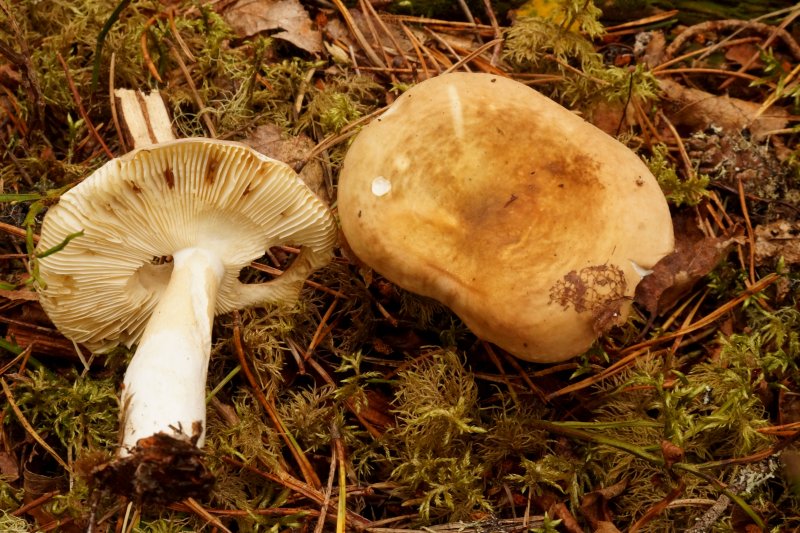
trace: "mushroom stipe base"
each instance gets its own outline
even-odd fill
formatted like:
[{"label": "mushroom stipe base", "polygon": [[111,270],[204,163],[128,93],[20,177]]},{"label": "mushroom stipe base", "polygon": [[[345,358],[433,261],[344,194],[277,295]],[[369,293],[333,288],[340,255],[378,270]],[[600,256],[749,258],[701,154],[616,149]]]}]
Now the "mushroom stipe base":
[{"label": "mushroom stipe base", "polygon": [[166,504],[191,498],[204,499],[211,493],[215,479],[205,465],[203,459],[205,454],[196,446],[196,442],[173,437],[164,433],[159,433],[150,437],[139,440],[130,455],[112,460],[93,469],[90,474],[92,485],[141,503]]}]

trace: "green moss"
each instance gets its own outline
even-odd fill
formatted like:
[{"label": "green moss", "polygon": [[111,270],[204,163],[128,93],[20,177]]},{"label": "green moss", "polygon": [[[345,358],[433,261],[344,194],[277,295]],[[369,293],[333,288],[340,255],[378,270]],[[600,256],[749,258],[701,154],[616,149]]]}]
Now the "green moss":
[{"label": "green moss", "polygon": [[560,0],[556,9],[546,17],[520,17],[507,32],[505,44],[505,57],[516,69],[557,76],[560,80],[537,86],[538,90],[549,92],[550,96],[569,106],[579,105],[583,109],[587,110],[599,103],[625,102],[632,98],[651,99],[655,97],[657,85],[653,76],[643,67],[637,66],[633,71],[605,64],[601,55],[596,52],[592,40],[602,35],[605,31],[599,20],[600,12],[592,1],[576,0]]},{"label": "green moss", "polygon": [[[53,438],[66,453],[65,460],[73,460],[87,453],[102,450],[110,451],[115,448],[118,419],[117,384],[113,379],[79,376],[74,373],[60,376],[41,370],[29,373],[29,378],[16,382],[14,390],[15,399],[26,418],[33,426],[41,429],[46,440]],[[8,415],[6,421],[14,420],[13,415]]]},{"label": "green moss", "polygon": [[652,147],[652,156],[646,161],[650,170],[656,178],[667,199],[676,206],[686,205],[691,206],[697,205],[701,201],[710,193],[707,189],[711,178],[702,174],[693,175],[682,179],[678,175],[675,167],[669,159],[667,145],[657,144]]}]

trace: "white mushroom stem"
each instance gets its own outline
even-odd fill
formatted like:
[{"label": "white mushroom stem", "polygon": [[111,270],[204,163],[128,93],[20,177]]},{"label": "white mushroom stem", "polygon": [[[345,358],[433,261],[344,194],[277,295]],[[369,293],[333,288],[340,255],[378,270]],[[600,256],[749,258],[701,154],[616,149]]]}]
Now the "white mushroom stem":
[{"label": "white mushroom stem", "polygon": [[216,253],[200,248],[188,248],[173,254],[173,270],[168,284],[147,324],[134,356],[126,372],[122,394],[122,443],[119,456],[127,456],[138,440],[162,432],[174,437],[188,440],[195,436],[199,437],[197,445],[202,447],[206,427],[205,387],[211,346],[211,334],[217,293],[224,271],[223,263]]}]

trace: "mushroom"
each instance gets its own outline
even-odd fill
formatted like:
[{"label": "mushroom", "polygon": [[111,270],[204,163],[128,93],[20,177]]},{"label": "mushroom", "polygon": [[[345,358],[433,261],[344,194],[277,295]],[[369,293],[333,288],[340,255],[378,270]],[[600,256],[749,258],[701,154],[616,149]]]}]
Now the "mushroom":
[{"label": "mushroom", "polygon": [[563,107],[525,85],[501,76],[453,72],[422,82],[404,93],[382,114],[360,132],[347,153],[339,179],[338,208],[344,237],[357,257],[397,285],[447,304],[478,337],[492,342],[522,359],[540,362],[562,361],[586,351],[600,334],[626,319],[636,285],[654,264],[673,249],[673,232],[668,205],[653,175],[631,150]]},{"label": "mushroom", "polygon": [[[61,250],[40,260],[39,273],[45,284],[40,289],[41,304],[61,333],[97,352],[106,352],[118,345],[138,345],[126,373],[121,395],[122,415],[121,458],[129,454],[142,439],[162,434],[202,447],[206,427],[205,390],[214,315],[254,305],[295,303],[306,276],[329,261],[336,238],[336,224],[330,211],[286,164],[268,158],[241,144],[198,138],[166,142],[137,149],[110,161],[61,197],[60,202],[49,210],[43,222],[39,250],[48,250],[78,233]],[[241,270],[274,246],[286,244],[302,246],[300,254],[281,276],[264,284],[244,284],[237,279]]]}]

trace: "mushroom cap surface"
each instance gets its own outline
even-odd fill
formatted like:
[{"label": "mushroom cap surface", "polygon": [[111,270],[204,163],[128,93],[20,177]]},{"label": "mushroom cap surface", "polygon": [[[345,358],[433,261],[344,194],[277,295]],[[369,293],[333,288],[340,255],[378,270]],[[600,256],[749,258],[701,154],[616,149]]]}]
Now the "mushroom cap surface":
[{"label": "mushroom cap surface", "polygon": [[533,89],[507,78],[486,74],[454,73],[423,81],[400,96],[389,109],[359,132],[345,158],[339,181],[338,204],[343,233],[354,253],[368,265],[403,288],[438,300],[449,306],[475,334],[526,360],[545,362],[564,360],[588,349],[599,334],[626,317],[634,290],[644,272],[673,249],[673,230],[667,202],[654,177],[635,154],[619,142]]},{"label": "mushroom cap surface", "polygon": [[[329,262],[336,239],[336,223],[330,211],[286,164],[270,159],[239,143],[194,138],[180,140],[144,147],[112,160],[62,196],[58,204],[50,208],[43,222],[38,250],[43,252],[62,243],[71,233],[84,232],[68,242],[64,248],[39,260],[39,273],[45,284],[39,291],[41,304],[61,333],[95,351],[105,351],[121,343],[129,346],[138,340],[171,275],[172,264],[164,259],[177,251],[193,247],[204,248],[219,255],[225,270],[216,301],[217,314],[260,303],[263,295],[278,295],[281,302],[295,299],[307,274]],[[284,274],[267,283],[247,285],[237,280],[241,269],[263,255],[270,247],[284,244],[301,245],[304,250]]]}]

